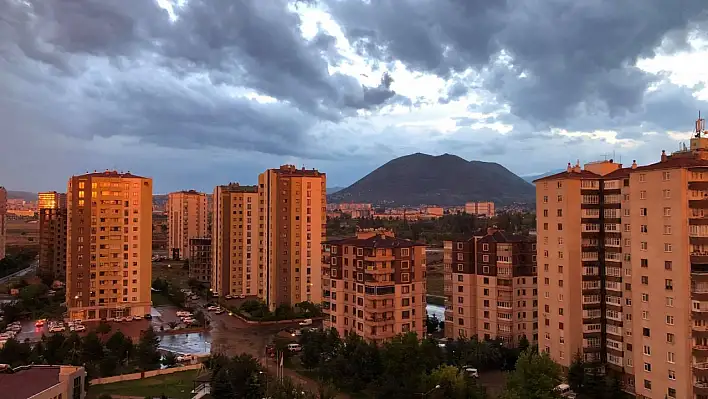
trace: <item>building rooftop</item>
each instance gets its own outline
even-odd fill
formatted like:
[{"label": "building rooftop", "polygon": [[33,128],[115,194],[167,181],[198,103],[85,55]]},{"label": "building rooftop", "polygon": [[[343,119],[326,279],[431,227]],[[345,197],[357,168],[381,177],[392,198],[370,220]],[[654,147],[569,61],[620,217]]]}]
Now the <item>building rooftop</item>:
[{"label": "building rooftop", "polygon": [[0,390],[4,399],[27,399],[60,383],[59,377],[61,368],[60,366],[25,366],[25,367],[7,370],[3,373],[0,373]]},{"label": "building rooftop", "polygon": [[180,194],[197,195],[201,196],[207,194],[191,189],[189,190],[183,190],[171,193],[169,194]]},{"label": "building rooftop", "polygon": [[378,234],[371,237],[363,238],[354,237],[335,240],[326,241],[325,244],[344,245],[351,245],[364,248],[408,248],[418,246],[425,246],[425,244],[405,239],[397,238],[381,234]]},{"label": "building rooftop", "polygon": [[129,172],[121,172],[114,170],[106,170],[101,172],[95,171],[91,173],[87,172],[86,174],[78,175],[73,176],[76,177],[94,177],[117,178],[139,178],[143,179],[145,177],[132,174],[128,171]]},{"label": "building rooftop", "polygon": [[490,242],[501,243],[521,243],[525,242],[529,243],[533,243],[536,241],[534,237],[508,233],[503,231],[498,230],[490,233],[481,238],[477,241],[483,243],[485,242],[490,243]]},{"label": "building rooftop", "polygon": [[247,193],[258,193],[258,186],[254,185],[241,185],[238,183],[229,183],[228,185],[224,185],[220,186],[223,191],[236,193],[240,192]]},{"label": "building rooftop", "polygon": [[279,169],[269,169],[272,171],[281,175],[290,176],[305,176],[318,177],[323,176],[326,174],[314,169],[306,169],[303,167],[299,169],[294,165],[281,165]]}]

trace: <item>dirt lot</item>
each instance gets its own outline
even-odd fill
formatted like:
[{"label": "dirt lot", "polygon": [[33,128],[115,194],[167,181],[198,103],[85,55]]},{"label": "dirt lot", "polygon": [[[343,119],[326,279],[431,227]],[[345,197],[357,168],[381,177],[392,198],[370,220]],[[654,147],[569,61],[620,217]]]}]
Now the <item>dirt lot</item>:
[{"label": "dirt lot", "polygon": [[39,245],[39,224],[37,221],[17,220],[7,220],[6,235],[8,246],[32,246]]},{"label": "dirt lot", "polygon": [[443,264],[439,264],[435,265],[427,265],[427,293],[431,295],[440,296],[444,296],[444,281]]},{"label": "dirt lot", "polygon": [[184,261],[161,261],[152,263],[152,277],[153,281],[158,278],[165,280],[180,288],[187,288],[188,274],[188,270],[183,268],[184,264]]}]

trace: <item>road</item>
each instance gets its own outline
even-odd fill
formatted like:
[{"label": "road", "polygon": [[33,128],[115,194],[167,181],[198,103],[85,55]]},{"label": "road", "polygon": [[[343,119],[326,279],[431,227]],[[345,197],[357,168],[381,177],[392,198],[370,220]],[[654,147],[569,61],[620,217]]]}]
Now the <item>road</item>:
[{"label": "road", "polygon": [[34,260],[30,266],[26,268],[2,278],[0,278],[0,284],[3,284],[13,279],[13,278],[22,277],[30,273],[32,273],[36,272],[38,265],[38,260]]}]

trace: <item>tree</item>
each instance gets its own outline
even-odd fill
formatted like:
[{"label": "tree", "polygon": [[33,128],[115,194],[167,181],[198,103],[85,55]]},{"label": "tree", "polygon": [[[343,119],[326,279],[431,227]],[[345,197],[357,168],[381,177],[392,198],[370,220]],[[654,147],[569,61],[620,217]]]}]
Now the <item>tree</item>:
[{"label": "tree", "polygon": [[143,370],[151,370],[159,368],[161,363],[161,356],[158,350],[159,344],[159,340],[152,327],[151,327],[142,333],[140,340],[136,348],[137,366]]},{"label": "tree", "polygon": [[90,333],[86,335],[82,341],[81,350],[81,358],[84,363],[98,364],[104,356],[104,350],[102,342],[94,332],[90,332]]},{"label": "tree", "polygon": [[584,385],[585,369],[581,355],[579,350],[575,355],[573,361],[570,366],[568,370],[567,377],[568,384],[574,392],[582,392],[583,386]]},{"label": "tree", "polygon": [[99,334],[103,335],[107,334],[111,331],[112,327],[108,323],[104,321],[100,321],[98,326],[96,328],[96,332]]},{"label": "tree", "polygon": [[431,316],[429,314],[426,318],[426,329],[428,334],[433,334],[437,332],[439,327],[439,320],[435,315]]},{"label": "tree", "polygon": [[177,363],[177,357],[174,353],[170,352],[169,352],[163,357],[162,362],[162,364],[166,367],[172,367],[176,365]]},{"label": "tree", "polygon": [[120,331],[116,331],[106,342],[106,348],[110,354],[116,358],[121,364],[125,363],[133,350],[133,344],[131,340]]},{"label": "tree", "polygon": [[213,377],[211,383],[211,395],[215,398],[222,398],[227,399],[236,398],[231,382],[227,368],[221,368]]},{"label": "tree", "polygon": [[561,382],[561,370],[559,366],[551,360],[546,352],[539,354],[527,349],[519,357],[514,371],[510,373],[507,382],[506,389],[502,396],[503,399],[561,399],[560,395],[555,389]]}]

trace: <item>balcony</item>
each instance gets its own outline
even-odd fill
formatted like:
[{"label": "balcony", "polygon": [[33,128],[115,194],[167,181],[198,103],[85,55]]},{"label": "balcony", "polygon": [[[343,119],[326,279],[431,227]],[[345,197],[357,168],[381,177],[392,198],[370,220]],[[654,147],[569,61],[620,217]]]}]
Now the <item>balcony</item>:
[{"label": "balcony", "polygon": [[708,302],[698,301],[694,301],[692,309],[692,312],[699,313],[708,313]]},{"label": "balcony", "polygon": [[368,255],[364,257],[364,260],[370,262],[393,261],[395,260],[395,256],[393,254],[389,254],[385,255],[376,254],[370,256]]},{"label": "balcony", "polygon": [[692,366],[694,369],[703,370],[708,370],[708,362],[700,362],[698,363],[693,363]]},{"label": "balcony", "polygon": [[708,325],[695,325],[695,323],[692,327],[693,332],[694,331],[703,332],[708,332]]},{"label": "balcony", "polygon": [[367,325],[372,326],[382,326],[391,324],[395,321],[393,317],[389,317],[387,318],[366,318],[365,321]]},{"label": "balcony", "polygon": [[690,262],[693,264],[708,264],[708,252],[692,252],[690,255]]},{"label": "balcony", "polygon": [[597,261],[598,259],[598,253],[596,252],[582,252],[581,255],[581,260],[586,261]]},{"label": "balcony", "polygon": [[691,290],[692,294],[693,293],[701,294],[708,293],[708,285],[702,284],[698,285],[692,285]]}]

